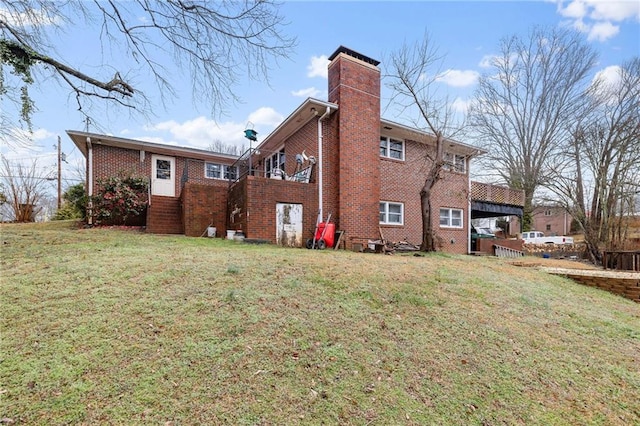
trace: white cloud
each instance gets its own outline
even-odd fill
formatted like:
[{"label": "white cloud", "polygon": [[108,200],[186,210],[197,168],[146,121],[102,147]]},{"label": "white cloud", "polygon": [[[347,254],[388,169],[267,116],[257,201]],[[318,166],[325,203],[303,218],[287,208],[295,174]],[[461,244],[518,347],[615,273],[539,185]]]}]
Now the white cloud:
[{"label": "white cloud", "polygon": [[6,22],[11,26],[22,27],[35,26],[62,25],[62,19],[57,16],[51,16],[41,9],[30,9],[27,13],[23,12],[16,14],[9,10],[0,7],[0,19]]},{"label": "white cloud", "polygon": [[[505,65],[505,60],[503,56],[499,55],[492,54],[490,55],[484,55],[481,59],[478,66],[482,68],[491,68],[496,66],[501,67]],[[517,61],[518,57],[516,53],[512,53],[509,58],[508,58],[510,62]]]},{"label": "white cloud", "polygon": [[588,39],[589,41],[593,40],[604,41],[618,34],[619,30],[619,26],[614,25],[607,21],[595,24],[591,28],[589,32]]},{"label": "white cloud", "polygon": [[147,126],[143,129],[149,132],[167,132],[170,137],[151,135],[142,136],[135,138],[152,142],[179,145],[184,145],[203,149],[207,149],[214,141],[219,140],[223,143],[242,147],[247,145],[247,141],[244,137],[244,131],[249,122],[258,133],[260,140],[267,136],[283,120],[283,116],[270,107],[262,107],[250,114],[245,122],[227,122],[219,123],[202,116],[180,123],[173,120],[158,123],[152,126]]},{"label": "white cloud", "polygon": [[481,59],[478,65],[482,68],[488,68],[492,67],[492,65],[497,58],[495,55],[484,55]]},{"label": "white cloud", "polygon": [[453,87],[465,87],[470,86],[476,83],[479,77],[479,73],[477,71],[469,70],[455,70],[449,69],[436,77],[436,81],[438,81]]},{"label": "white cloud", "polygon": [[617,23],[627,20],[640,20],[640,3],[635,0],[574,0],[567,2],[563,0],[557,0],[557,12],[562,16],[569,19],[568,24],[577,30],[588,34],[588,41],[596,40],[602,42],[616,36],[619,32],[619,26]]},{"label": "white cloud", "polygon": [[306,98],[310,97],[314,98],[318,96],[321,92],[321,90],[317,89],[314,87],[308,87],[310,88],[303,89],[296,91],[292,91],[291,93],[293,96]]},{"label": "white cloud", "polygon": [[45,129],[40,128],[32,132],[32,140],[37,141],[39,141],[47,139],[54,139],[58,136],[57,135]]},{"label": "white cloud", "polygon": [[592,84],[599,82],[609,88],[614,90],[618,87],[621,82],[621,78],[622,70],[620,66],[615,65],[613,66],[609,66],[598,72],[594,77],[592,81]]},{"label": "white cloud", "polygon": [[459,97],[452,102],[451,106],[454,111],[458,113],[466,114],[473,101],[471,100],[465,100]]},{"label": "white cloud", "polygon": [[619,66],[615,65],[613,66],[609,66],[598,72],[594,77],[592,81],[592,85],[599,85],[597,95],[602,100],[608,103],[614,103],[616,100],[620,91],[622,82],[622,77],[623,69]]},{"label": "white cloud", "polygon": [[588,0],[587,2],[593,9],[590,15],[591,18],[595,20],[611,20],[619,22],[628,19],[640,19],[640,4],[637,0],[625,1],[602,1]]},{"label": "white cloud", "polygon": [[580,20],[586,16],[587,12],[587,8],[584,2],[580,1],[572,1],[563,9],[561,1],[558,5],[558,13],[563,17],[575,19]]},{"label": "white cloud", "polygon": [[6,154],[8,152],[15,150],[25,150],[32,153],[40,151],[40,147],[44,144],[47,147],[56,143],[57,135],[45,129],[40,128],[35,130],[31,133],[24,129],[17,127],[11,127],[9,126],[0,132],[0,153]]},{"label": "white cloud", "polygon": [[320,56],[312,56],[310,64],[306,67],[308,71],[307,76],[311,78],[314,77],[319,77],[328,78],[328,62],[329,64],[328,58],[325,54]]},{"label": "white cloud", "polygon": [[582,19],[578,19],[571,23],[570,24],[574,29],[578,31],[583,33],[587,33],[591,30],[591,26],[585,23]]},{"label": "white cloud", "polygon": [[274,128],[283,121],[283,116],[270,107],[262,107],[249,115],[249,121],[256,125],[262,125]]}]

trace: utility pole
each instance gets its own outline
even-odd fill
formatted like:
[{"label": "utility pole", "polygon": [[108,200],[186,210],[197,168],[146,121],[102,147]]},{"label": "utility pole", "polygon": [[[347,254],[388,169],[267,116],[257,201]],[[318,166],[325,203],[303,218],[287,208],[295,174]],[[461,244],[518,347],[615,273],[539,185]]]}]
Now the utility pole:
[{"label": "utility pole", "polygon": [[63,161],[66,162],[66,156],[61,150],[61,138],[62,137],[58,136],[57,143],[57,182],[58,188],[57,206],[60,210],[62,203],[62,186],[61,177],[62,173],[61,164]]}]

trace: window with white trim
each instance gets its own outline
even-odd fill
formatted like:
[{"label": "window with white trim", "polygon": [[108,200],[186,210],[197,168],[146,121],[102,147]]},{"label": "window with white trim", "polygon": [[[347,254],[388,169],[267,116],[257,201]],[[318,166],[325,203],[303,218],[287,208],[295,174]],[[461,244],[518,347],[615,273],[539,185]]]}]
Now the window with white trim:
[{"label": "window with white trim", "polygon": [[238,166],[232,166],[215,163],[205,162],[205,177],[211,179],[215,179],[236,180],[238,177]]},{"label": "window with white trim", "polygon": [[446,152],[444,155],[444,164],[443,168],[446,170],[450,170],[461,173],[466,173],[466,160],[467,160],[465,156]]},{"label": "window with white trim", "polygon": [[405,145],[403,140],[394,139],[389,137],[381,136],[380,139],[380,156],[399,160],[404,160],[404,145]]},{"label": "window with white trim", "polygon": [[459,209],[445,208],[440,208],[439,213],[439,223],[441,227],[463,228],[463,210]]},{"label": "window with white trim", "polygon": [[271,177],[274,172],[274,170],[278,169],[284,172],[286,158],[285,155],[285,151],[284,147],[277,152],[273,154],[265,159],[265,177]]},{"label": "window with white trim", "polygon": [[380,213],[379,220],[380,224],[403,225],[404,219],[404,206],[402,203],[398,203],[388,202],[384,201],[379,203],[379,207]]},{"label": "window with white trim", "polygon": [[544,210],[544,216],[552,216],[552,210],[548,209],[546,210]]}]

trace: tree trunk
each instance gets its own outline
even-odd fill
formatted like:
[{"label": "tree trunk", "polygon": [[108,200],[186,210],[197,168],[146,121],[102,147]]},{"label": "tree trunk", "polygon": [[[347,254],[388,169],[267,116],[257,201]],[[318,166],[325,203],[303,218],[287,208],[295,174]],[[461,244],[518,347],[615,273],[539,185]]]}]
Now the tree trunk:
[{"label": "tree trunk", "polygon": [[444,165],[443,154],[443,147],[442,136],[440,132],[436,132],[436,154],[428,173],[423,187],[420,192],[423,232],[421,248],[422,251],[436,251],[435,235],[432,224],[432,215],[431,202],[430,198],[432,189],[440,178],[440,171]]},{"label": "tree trunk", "polygon": [[420,193],[422,214],[423,234],[420,250],[428,252],[435,251],[435,241],[432,224],[431,217],[430,189],[426,181],[425,184]]}]

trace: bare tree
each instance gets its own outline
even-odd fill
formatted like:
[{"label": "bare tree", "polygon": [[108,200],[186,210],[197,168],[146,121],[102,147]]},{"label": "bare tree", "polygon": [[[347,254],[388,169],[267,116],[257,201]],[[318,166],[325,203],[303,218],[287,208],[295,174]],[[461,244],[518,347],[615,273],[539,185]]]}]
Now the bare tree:
[{"label": "bare tree", "polygon": [[217,153],[234,155],[239,157],[244,153],[246,149],[245,149],[244,145],[240,146],[231,144],[227,144],[218,139],[216,139],[209,145],[208,149],[213,152]]},{"label": "bare tree", "polygon": [[473,105],[469,112],[469,122],[481,146],[490,153],[482,160],[486,170],[493,170],[502,181],[512,187],[525,191],[523,227],[526,231],[530,224],[533,197],[540,185],[547,183],[554,168],[553,162],[562,145],[570,135],[570,124],[580,119],[587,111],[583,96],[588,85],[587,78],[597,60],[597,56],[593,48],[583,41],[580,34],[567,30],[534,28],[526,39],[515,36],[502,40],[501,53],[492,60],[489,72],[480,78]]},{"label": "bare tree", "polygon": [[601,262],[601,248],[624,248],[629,216],[635,212],[635,203],[640,190],[640,58],[634,58],[619,68],[619,81],[609,84],[600,81],[592,95],[592,100],[598,108],[574,126],[564,152],[565,164],[560,168],[547,185],[559,198],[577,221],[584,234],[589,256],[594,262]]},{"label": "bare tree", "polygon": [[387,86],[393,90],[391,102],[400,108],[400,112],[406,117],[415,117],[412,121],[414,127],[421,129],[433,134],[432,141],[435,140],[435,149],[424,159],[428,167],[424,184],[421,189],[420,193],[422,220],[422,234],[421,251],[436,251],[436,240],[432,222],[431,194],[434,187],[441,178],[441,172],[445,164],[444,151],[445,134],[451,138],[460,128],[452,125],[453,114],[447,99],[439,96],[436,92],[434,84],[440,75],[442,58],[426,33],[422,40],[411,45],[405,44],[399,49],[391,54],[389,60],[385,61],[390,64],[387,79]]},{"label": "bare tree", "polygon": [[3,219],[5,219],[5,211],[7,214],[6,219],[18,222],[33,222],[38,215],[42,207],[41,202],[46,198],[48,182],[49,179],[44,172],[38,165],[35,159],[28,165],[17,162],[12,162],[2,155],[0,174],[2,179],[3,194],[6,200],[2,205],[3,211]]},{"label": "bare tree", "polygon": [[[237,101],[234,88],[243,74],[251,78],[266,78],[271,60],[286,58],[295,44],[295,39],[284,36],[282,30],[285,23],[278,13],[278,4],[272,0],[196,2],[176,0],[133,0],[128,2],[71,0],[63,2],[44,0],[1,0],[0,5],[0,66],[0,95],[20,104],[18,108],[20,121],[30,127],[30,118],[34,107],[27,88],[36,81],[35,69],[42,74],[38,84],[53,78],[69,89],[76,99],[78,109],[86,115],[84,104],[91,99],[106,101],[130,109],[148,110],[148,100],[134,83],[137,77],[154,78],[163,100],[175,96],[172,79],[186,77],[169,75],[166,67],[169,60],[188,71],[195,96],[210,102],[212,115],[220,115],[225,107]],[[128,69],[116,69],[109,63],[95,65],[90,73],[56,55],[55,47],[56,34],[68,26],[84,23],[100,30],[96,45],[124,55]],[[22,81],[11,85],[10,74],[16,74]]]}]

